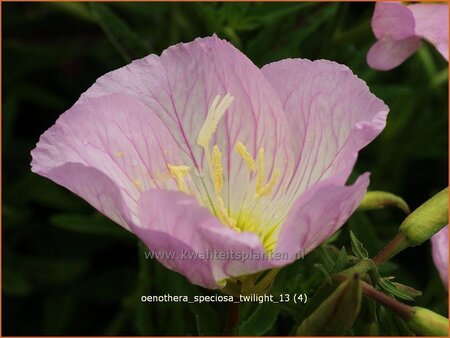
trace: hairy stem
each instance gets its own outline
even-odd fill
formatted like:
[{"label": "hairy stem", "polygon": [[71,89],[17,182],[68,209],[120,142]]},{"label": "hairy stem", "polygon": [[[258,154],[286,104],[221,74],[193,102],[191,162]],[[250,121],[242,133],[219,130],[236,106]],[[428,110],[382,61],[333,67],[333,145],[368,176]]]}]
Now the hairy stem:
[{"label": "hairy stem", "polygon": [[[366,296],[391,309],[402,317],[406,320],[410,319],[414,312],[414,308],[398,301],[392,298],[380,291],[376,289],[369,284],[365,282],[361,281],[362,292]],[[346,280],[351,277],[341,274],[334,274],[332,279],[341,282]]]},{"label": "hairy stem", "polygon": [[405,235],[401,233],[397,233],[397,234],[379,253],[373,258],[373,262],[374,262],[376,266],[380,266],[394,256],[409,246],[408,241]]}]

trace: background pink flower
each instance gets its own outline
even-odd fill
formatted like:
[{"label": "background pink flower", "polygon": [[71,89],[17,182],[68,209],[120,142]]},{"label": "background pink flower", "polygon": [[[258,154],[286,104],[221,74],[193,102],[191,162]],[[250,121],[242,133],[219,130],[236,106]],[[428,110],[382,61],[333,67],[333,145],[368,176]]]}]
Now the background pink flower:
[{"label": "background pink flower", "polygon": [[260,70],[244,55],[230,44],[214,36],[170,47],[159,56],[150,55],[100,77],[67,112],[60,116],[56,124],[44,133],[33,152],[32,170],[68,188],[120,225],[136,234],[153,251],[176,253],[181,258],[182,252],[199,253],[230,250],[249,255],[273,253],[283,254],[284,259],[214,260],[159,259],[165,266],[183,274],[192,282],[210,288],[224,287],[226,279],[285,265],[293,261],[297,252],[308,253],[320,244],[343,224],[359,204],[369,183],[368,174],[361,175],[352,186],[345,186],[360,150],[378,135],[384,127],[388,107],[371,93],[365,84],[346,67],[329,61],[285,60],[267,65]]},{"label": "background pink flower", "polygon": [[378,41],[372,46],[367,55],[367,61],[370,67],[379,70],[389,70],[398,66],[416,51],[418,50],[421,44],[420,39],[425,39],[435,46],[435,47],[448,62],[448,4],[414,4],[406,6],[400,3],[376,2],[375,9],[372,19],[372,29]]},{"label": "background pink flower", "polygon": [[432,255],[435,265],[439,272],[441,278],[445,286],[448,288],[448,258],[449,254],[448,239],[448,226],[446,226],[431,238],[432,244]]}]

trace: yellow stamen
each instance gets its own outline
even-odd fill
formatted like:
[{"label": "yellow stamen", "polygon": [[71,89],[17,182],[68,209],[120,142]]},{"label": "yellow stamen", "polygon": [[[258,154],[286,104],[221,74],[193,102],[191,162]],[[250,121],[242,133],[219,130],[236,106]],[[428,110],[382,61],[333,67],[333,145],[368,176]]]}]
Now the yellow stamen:
[{"label": "yellow stamen", "polygon": [[220,95],[217,95],[212,102],[208,111],[206,119],[201,129],[196,143],[206,149],[209,143],[212,136],[215,132],[217,128],[219,122],[225,112],[234,100],[234,97],[227,93],[219,103]]},{"label": "yellow stamen", "polygon": [[123,157],[124,153],[121,151],[117,151],[115,155],[117,155],[115,156],[119,158]]},{"label": "yellow stamen", "polygon": [[280,176],[280,171],[277,167],[272,174],[267,184],[259,190],[260,191],[256,193],[257,197],[261,197],[266,195],[270,193],[275,185],[278,181],[278,179]]},{"label": "yellow stamen", "polygon": [[221,222],[229,226],[235,230],[239,232],[242,231],[236,226],[236,222],[232,217],[228,216],[227,210],[225,207],[222,197],[218,196],[217,195],[218,213],[218,217]]},{"label": "yellow stamen", "polygon": [[251,155],[248,151],[244,144],[243,144],[239,141],[238,141],[235,148],[239,155],[245,160],[250,171],[252,172],[256,170],[256,166],[255,161]]},{"label": "yellow stamen", "polygon": [[212,160],[212,168],[213,182],[216,194],[220,195],[224,184],[223,177],[222,156],[218,146],[214,145],[213,149]]},{"label": "yellow stamen", "polygon": [[183,178],[184,177],[189,174],[190,167],[185,165],[175,166],[177,165],[172,165],[168,163],[167,166],[172,176],[176,181],[178,186],[179,191],[187,193],[187,192]]},{"label": "yellow stamen", "polygon": [[258,152],[257,163],[258,163],[257,168],[256,188],[256,192],[258,195],[263,187],[264,175],[264,149],[260,148]]}]

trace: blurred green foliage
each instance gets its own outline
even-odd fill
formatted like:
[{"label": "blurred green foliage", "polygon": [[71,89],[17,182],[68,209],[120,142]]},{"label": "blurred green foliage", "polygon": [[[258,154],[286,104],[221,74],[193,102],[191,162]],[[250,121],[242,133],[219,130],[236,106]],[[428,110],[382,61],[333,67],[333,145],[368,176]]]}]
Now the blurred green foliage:
[{"label": "blurred green foliage", "polygon": [[[394,71],[376,72],[367,66],[365,56],[374,38],[369,26],[374,4],[367,3],[129,3],[2,3],[3,27],[3,212],[2,216],[3,232],[3,335],[220,335],[227,304],[142,303],[139,296],[152,294],[199,295],[214,293],[188,283],[185,278],[143,257],[144,248],[137,239],[96,212],[80,199],[62,188],[30,171],[30,152],[41,134],[101,75],[149,53],[159,53],[170,45],[215,33],[233,43],[258,65],[286,58],[330,59],[348,65],[391,109],[386,129],[378,139],[362,151],[354,172],[371,171],[371,189],[389,191],[403,197],[413,209],[447,185],[447,101],[448,85],[447,64],[429,44],[425,43],[421,50]],[[322,247],[280,272],[273,289],[274,294],[301,292],[308,294],[311,302],[305,305],[291,303],[269,304],[242,304],[240,333],[250,335],[285,335],[321,301],[313,296],[329,271],[343,266],[342,257]],[[424,292],[414,303],[447,315],[447,296],[431,260],[430,245],[426,243],[418,248],[409,249],[384,266],[381,272]],[[336,247],[351,250],[350,228],[372,257],[392,237],[404,216],[400,210],[386,209],[355,214],[333,240]],[[362,321],[349,334],[376,332],[389,335],[407,333],[401,321],[388,310],[375,307],[372,301],[364,300],[362,318],[377,318],[381,327],[366,332]],[[324,283],[319,289],[331,288]]]}]

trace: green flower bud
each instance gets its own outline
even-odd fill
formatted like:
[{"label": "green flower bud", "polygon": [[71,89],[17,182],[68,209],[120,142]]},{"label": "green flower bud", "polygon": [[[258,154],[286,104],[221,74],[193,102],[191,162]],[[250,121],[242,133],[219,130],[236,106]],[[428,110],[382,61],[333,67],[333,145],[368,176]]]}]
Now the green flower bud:
[{"label": "green flower bud", "polygon": [[409,215],[401,225],[399,230],[407,239],[409,246],[415,246],[420,244],[429,239],[446,225],[448,224],[448,188],[446,188],[427,201]]},{"label": "green flower bud", "polygon": [[448,336],[449,332],[448,333],[449,322],[448,318],[442,316],[427,309],[419,307],[414,307],[414,311],[412,316],[406,323],[411,331],[413,331],[416,335],[427,336]]},{"label": "green flower bud", "polygon": [[362,201],[358,207],[358,210],[366,210],[379,209],[383,208],[387,206],[391,206],[399,208],[407,214],[411,213],[409,207],[407,204],[402,198],[391,193],[382,191],[371,191],[366,193]]},{"label": "green flower bud", "polygon": [[323,336],[342,335],[346,334],[353,325],[358,315],[361,306],[362,292],[359,276],[356,273],[354,276],[341,283],[337,289],[310,315],[300,324],[296,332],[296,336]]}]

